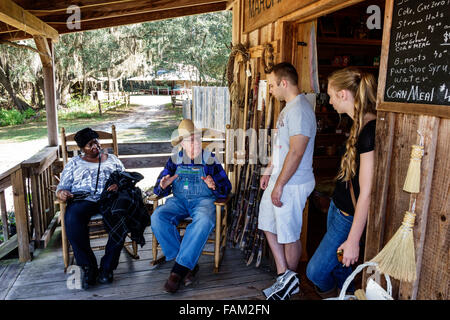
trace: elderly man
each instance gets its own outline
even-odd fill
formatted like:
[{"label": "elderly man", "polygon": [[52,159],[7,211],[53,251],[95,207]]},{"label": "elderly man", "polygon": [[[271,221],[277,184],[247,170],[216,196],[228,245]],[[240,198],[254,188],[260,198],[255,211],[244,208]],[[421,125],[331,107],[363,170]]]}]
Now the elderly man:
[{"label": "elderly man", "polygon": [[[158,241],[167,260],[175,259],[175,263],[164,287],[167,292],[173,293],[177,291],[182,281],[187,285],[192,282],[192,278],[198,270],[197,262],[209,236],[215,225],[215,207],[214,203],[217,198],[226,198],[231,190],[231,184],[225,172],[212,153],[202,149],[201,140],[201,131],[196,130],[192,121],[184,118],[179,125],[176,138],[172,140],[172,145],[177,146],[181,144],[182,149],[168,160],[163,170],[160,174],[154,188],[154,193],[159,196],[167,196],[172,192],[174,196],[168,199],[164,205],[158,207],[152,215],[151,220],[151,227]],[[182,240],[176,227],[183,219],[192,217],[192,222],[188,225]]]}]

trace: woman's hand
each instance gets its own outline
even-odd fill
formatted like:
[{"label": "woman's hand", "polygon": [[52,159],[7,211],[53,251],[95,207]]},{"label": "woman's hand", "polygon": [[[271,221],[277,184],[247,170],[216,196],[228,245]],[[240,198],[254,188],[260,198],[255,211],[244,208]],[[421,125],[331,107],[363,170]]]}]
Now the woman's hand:
[{"label": "woman's hand", "polygon": [[59,199],[64,202],[67,202],[68,199],[73,198],[73,194],[70,191],[66,190],[59,190],[56,195],[58,198]]},{"label": "woman's hand", "polygon": [[160,184],[159,184],[162,189],[166,189],[168,186],[172,184],[174,180],[178,177],[178,174],[176,174],[171,177],[172,176],[168,175],[164,176],[160,181]]},{"label": "woman's hand", "polygon": [[357,262],[359,255],[359,243],[357,242],[353,242],[347,239],[344,243],[342,243],[340,247],[337,249],[338,251],[342,249],[343,251],[343,258],[342,260],[343,266],[350,267],[348,266],[352,265]]},{"label": "woman's hand", "polygon": [[215,190],[216,186],[215,187],[215,183],[214,181],[210,175],[206,176],[208,177],[201,177],[202,180],[207,184],[208,188],[213,189],[211,190]]},{"label": "woman's hand", "polygon": [[116,192],[118,189],[118,185],[116,184],[112,184],[112,185],[108,187],[107,191],[111,191]]}]

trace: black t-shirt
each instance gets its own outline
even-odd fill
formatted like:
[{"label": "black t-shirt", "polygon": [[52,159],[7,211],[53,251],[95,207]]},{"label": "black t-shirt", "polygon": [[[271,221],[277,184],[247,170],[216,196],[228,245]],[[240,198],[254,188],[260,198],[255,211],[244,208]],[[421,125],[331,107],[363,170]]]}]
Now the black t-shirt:
[{"label": "black t-shirt", "polygon": [[[354,191],[356,202],[360,192],[359,180],[359,176],[360,154],[372,151],[374,150],[375,142],[375,130],[376,120],[371,120],[363,127],[358,138],[356,146],[356,152],[357,150],[356,159],[356,173],[352,180]],[[345,182],[341,180],[337,180],[334,192],[332,198],[337,208],[351,215],[354,215],[354,208],[351,197],[350,190],[350,184]]]}]

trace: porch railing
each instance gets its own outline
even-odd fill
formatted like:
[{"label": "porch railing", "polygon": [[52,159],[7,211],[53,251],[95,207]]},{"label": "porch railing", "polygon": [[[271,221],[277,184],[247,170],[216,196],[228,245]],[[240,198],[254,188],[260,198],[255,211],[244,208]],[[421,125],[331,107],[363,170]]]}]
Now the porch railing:
[{"label": "porch railing", "polygon": [[[19,164],[0,175],[0,199],[4,241],[0,246],[0,258],[7,254],[17,247],[19,252],[19,260],[23,262],[31,259],[32,253],[35,247],[39,247],[46,246],[57,223],[55,218],[54,199],[52,188],[55,183],[52,172],[52,165],[57,159],[57,147],[47,147],[42,150],[29,159]],[[17,233],[13,235],[7,211],[5,190],[12,186],[13,202],[13,214],[11,218],[15,219],[15,228]]]}]

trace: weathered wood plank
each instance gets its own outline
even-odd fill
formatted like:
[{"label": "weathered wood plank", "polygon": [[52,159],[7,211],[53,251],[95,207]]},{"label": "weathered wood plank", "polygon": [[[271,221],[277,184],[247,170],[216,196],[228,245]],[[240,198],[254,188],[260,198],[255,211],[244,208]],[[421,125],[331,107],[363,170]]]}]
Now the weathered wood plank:
[{"label": "weathered wood plank", "polygon": [[[382,248],[384,239],[385,217],[388,196],[393,147],[395,120],[395,113],[378,112],[377,118],[375,142],[375,172],[377,172],[373,182],[372,190],[372,199],[369,211],[366,230],[366,243],[370,243],[370,246],[366,246],[365,251],[364,261],[370,261]],[[366,275],[364,272],[363,283],[366,283]]]},{"label": "weathered wood plank", "polygon": [[48,244],[58,224],[58,221],[59,215],[55,215],[51,221],[47,228],[42,236],[39,241],[39,247],[43,247],[43,248],[47,247]]},{"label": "weathered wood plank", "polygon": [[[402,282],[400,285],[399,298],[408,300],[412,299],[416,301],[419,284],[423,258],[425,240],[429,214],[429,207],[431,199],[431,195],[433,176],[439,125],[439,118],[428,116],[419,116],[418,130],[424,135],[424,154],[421,165],[421,179],[420,192],[417,196],[415,225],[414,230],[414,237],[416,264],[417,280],[411,283]],[[415,143],[419,143],[419,136],[416,139]],[[412,195],[413,199],[416,195]]]},{"label": "weathered wood plank", "polygon": [[[88,298],[103,299],[137,298],[139,297],[165,294],[162,289],[169,273],[172,263],[166,263],[159,268],[151,270],[148,263],[141,264],[143,268],[135,268],[137,261],[135,261],[130,265],[123,263],[119,264],[119,267],[115,273],[115,281],[112,286],[97,286],[88,291],[74,290],[67,289],[66,284],[66,277],[68,276],[61,273],[56,275],[59,281],[54,281],[47,283],[39,283],[31,284],[27,281],[19,281],[10,293],[8,298],[33,299],[55,299],[83,299]],[[261,273],[268,278],[273,279],[273,275],[269,275],[263,271],[245,267],[244,262],[235,255],[240,256],[241,252],[239,250],[235,250],[226,257],[231,259],[224,259],[223,264],[223,272],[216,274],[212,273],[213,266],[213,262],[211,258],[206,256],[202,256],[199,261],[200,267],[196,289],[207,287],[215,287],[230,284],[242,283],[244,278],[250,281],[249,277],[256,277],[253,279],[261,279]],[[63,274],[63,279],[59,276]],[[50,273],[47,277],[51,277]]]},{"label": "weathered wood plank", "polygon": [[448,168],[450,168],[450,145],[447,140],[450,134],[450,119],[440,119],[439,130],[439,134],[437,143],[433,177],[432,188],[428,217],[426,235],[423,255],[421,267],[419,287],[416,298],[420,300],[448,300],[450,296],[450,276],[448,264],[450,251],[449,223],[450,217],[450,180],[448,177]]},{"label": "weathered wood plank", "polygon": [[0,191],[0,207],[2,226],[3,236],[5,241],[7,241],[9,238],[9,232],[8,227],[9,225],[7,211],[5,195],[4,191]]},{"label": "weathered wood plank", "polygon": [[21,165],[19,164],[16,165],[1,173],[0,174],[0,190],[10,186],[11,185],[10,178],[11,174],[20,169]]},{"label": "weathered wood plank", "polygon": [[290,0],[285,1],[259,2],[257,1],[244,1],[240,3],[244,4],[242,8],[244,16],[244,21],[243,32],[246,33],[250,32],[258,28],[268,24],[289,13],[309,5],[314,7],[317,0],[306,0],[302,1]]},{"label": "weathered wood plank", "polygon": [[19,261],[24,262],[30,260],[31,258],[29,247],[29,240],[28,225],[24,189],[24,181],[23,174],[22,170],[18,170],[12,174],[12,178],[14,203],[15,216],[16,220],[17,232],[19,251]]},{"label": "weathered wood plank", "polygon": [[38,175],[32,175],[30,180],[31,184],[32,199],[32,208],[33,208],[32,212],[35,231],[35,235],[36,239],[38,239],[42,236],[43,232],[43,228],[41,218],[42,215],[41,212],[42,209],[40,204],[41,204],[40,200],[41,196],[39,190],[39,179]]},{"label": "weathered wood plank", "polygon": [[[102,28],[133,24],[166,19],[211,12],[221,11],[226,8],[226,1],[221,2],[200,5],[183,8],[167,9],[168,10],[157,11],[127,15],[123,15],[116,17],[105,17],[99,20],[92,20],[81,22],[81,30],[76,31],[84,31]],[[62,34],[74,31],[73,30],[69,30],[64,19],[64,23],[58,23],[56,24],[48,23],[53,26]]]},{"label": "weathered wood plank", "polygon": [[2,258],[18,247],[17,233],[7,240],[0,245],[0,259]]},{"label": "weathered wood plank", "polygon": [[151,154],[172,153],[173,149],[172,145],[171,145],[170,141],[163,141],[159,142],[152,142],[130,143],[119,143],[118,145],[119,151],[119,155],[132,155]]},{"label": "weathered wood plank", "polygon": [[20,30],[23,30],[32,35],[41,35],[51,39],[54,41],[57,41],[59,36],[57,31],[49,25],[45,23],[40,19],[28,12],[19,6],[14,2],[10,0],[2,0],[0,3],[0,20]]},{"label": "weathered wood plank", "polygon": [[166,163],[170,156],[170,154],[165,155],[155,155],[133,156],[119,156],[119,157],[126,169],[147,168],[164,167]]},{"label": "weathered wood plank", "polygon": [[0,191],[2,191],[11,186],[11,180],[10,175],[9,175],[1,179],[0,180]]},{"label": "weathered wood plank", "polygon": [[16,280],[22,271],[25,264],[21,263],[12,263],[7,265],[5,270],[3,272],[0,277],[0,300],[6,299],[5,298],[12,287],[13,287]]},{"label": "weathered wood plank", "polygon": [[308,22],[319,17],[335,12],[339,10],[358,3],[365,0],[319,0],[314,3],[307,6],[297,11],[295,11],[281,18],[281,20],[290,21],[296,21],[301,23]]}]

